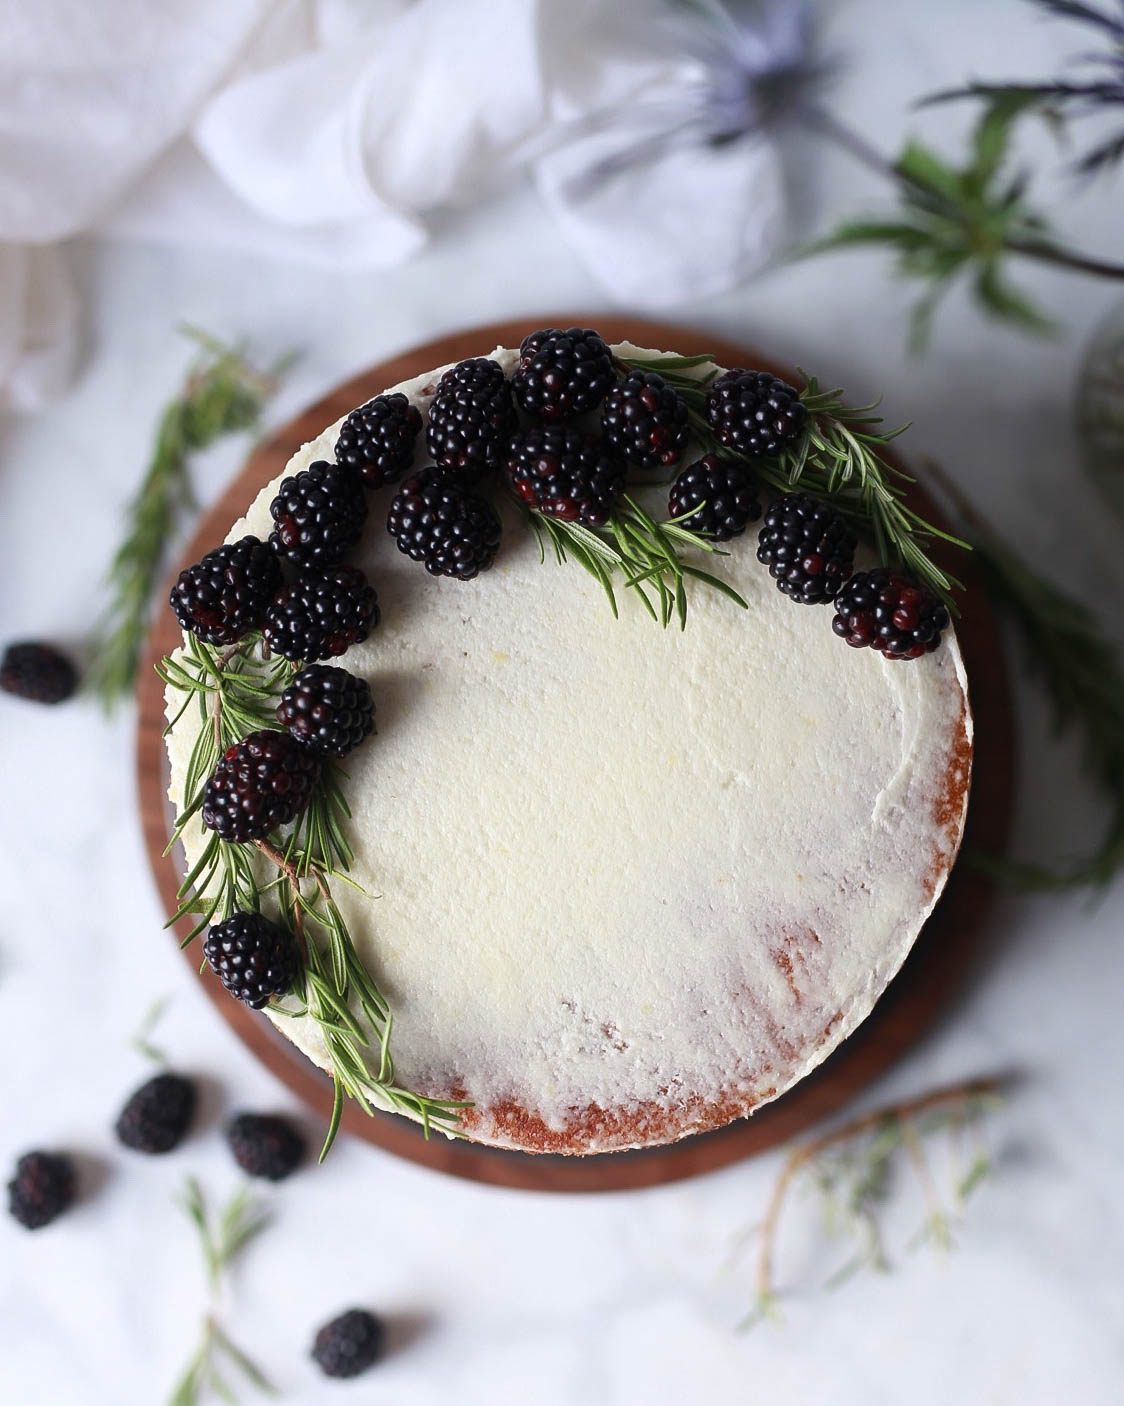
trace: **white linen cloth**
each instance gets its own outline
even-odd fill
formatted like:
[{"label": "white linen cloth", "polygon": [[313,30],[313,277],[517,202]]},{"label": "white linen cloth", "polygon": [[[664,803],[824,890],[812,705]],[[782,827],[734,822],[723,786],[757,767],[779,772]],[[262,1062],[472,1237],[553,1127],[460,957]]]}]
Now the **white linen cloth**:
[{"label": "white linen cloth", "polygon": [[485,197],[527,171],[535,177],[548,210],[580,258],[616,300],[642,306],[677,304],[733,285],[770,253],[784,202],[775,154],[764,140],[688,150],[657,144],[653,155],[609,179],[590,181],[590,168],[634,140],[637,104],[663,93],[674,104],[695,64],[659,37],[648,0],[211,0],[35,0],[0,0],[0,408],[34,409],[65,385],[75,337],[75,301],[54,245],[84,231],[223,246],[275,257],[360,268],[398,263],[426,243],[430,217]]}]

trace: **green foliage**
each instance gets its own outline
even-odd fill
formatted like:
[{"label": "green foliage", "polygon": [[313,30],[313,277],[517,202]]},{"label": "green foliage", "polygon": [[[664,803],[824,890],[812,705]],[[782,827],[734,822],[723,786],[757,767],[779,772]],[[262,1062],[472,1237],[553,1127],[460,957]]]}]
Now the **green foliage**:
[{"label": "green foliage", "polygon": [[88,682],[109,712],[132,690],[152,597],[168,543],[185,513],[194,508],[189,478],[189,457],[227,434],[255,427],[263,403],[273,391],[282,362],[267,376],[250,368],[238,350],[227,347],[197,329],[185,331],[200,344],[201,352],[179,395],[166,407],[158,423],[153,450],[139,488],[125,510],[125,534],[107,573],[110,594]]},{"label": "green foliage", "polygon": [[886,247],[896,254],[899,275],[924,287],[912,318],[911,347],[918,352],[927,344],[938,303],[958,279],[965,278],[979,303],[992,316],[1040,334],[1052,330],[1051,320],[1006,279],[1006,257],[1013,251],[1055,261],[1065,256],[1047,237],[1047,223],[1025,202],[1025,177],[1004,175],[1014,122],[1033,102],[1028,94],[1016,92],[997,95],[987,104],[974,129],[969,154],[961,166],[950,164],[917,140],[908,142],[899,158],[885,169],[898,188],[899,207],[892,218],[847,221],[804,252],[812,253],[865,245]]},{"label": "green foliage", "polygon": [[[427,1136],[433,1127],[455,1135],[463,1103],[420,1096],[396,1084],[390,1046],[392,1015],[389,1004],[360,959],[333,892],[333,884],[353,884],[347,872],[354,857],[344,827],[350,816],[336,766],[326,763],[306,811],[286,834],[252,846],[227,843],[211,833],[179,889],[179,906],[170,923],[192,914],[196,920],[183,945],[189,944],[210,924],[223,921],[236,911],[259,911],[268,900],[274,917],[292,930],[305,954],[304,972],[294,1000],[273,1001],[274,1012],[289,1017],[308,1016],[316,1022],[329,1056],[333,1078],[334,1105],[320,1160],[326,1155],[338,1130],[346,1095],[371,1115],[380,1106],[418,1117]],[[168,847],[172,848],[202,806],[205,785],[223,750],[253,731],[276,726],[276,704],[299,666],[283,659],[264,659],[256,632],[222,653],[189,635],[181,653],[164,659],[157,672],[184,700],[169,729],[194,705],[199,725],[189,760],[178,820]],[[271,866],[272,879],[262,878],[265,867]]]}]

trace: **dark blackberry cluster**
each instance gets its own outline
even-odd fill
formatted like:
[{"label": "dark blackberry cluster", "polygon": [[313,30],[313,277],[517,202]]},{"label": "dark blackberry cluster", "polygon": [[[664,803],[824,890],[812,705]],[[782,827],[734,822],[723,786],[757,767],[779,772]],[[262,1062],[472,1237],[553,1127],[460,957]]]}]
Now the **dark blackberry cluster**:
[{"label": "dark blackberry cluster", "polygon": [[311,1355],[326,1376],[337,1378],[347,1378],[357,1376],[375,1363],[382,1354],[385,1337],[384,1325],[376,1316],[363,1309],[351,1309],[338,1316],[320,1328],[316,1335]]},{"label": "dark blackberry cluster", "polygon": [[403,393],[380,394],[349,414],[342,425],[335,449],[336,462],[358,472],[367,488],[377,489],[400,478],[411,465],[416,440],[423,424],[420,414]]},{"label": "dark blackberry cluster", "polygon": [[790,493],[778,499],[767,511],[759,535],[758,560],[767,565],[780,590],[799,603],[820,604],[832,601],[851,573],[857,539],[842,514],[828,504],[801,493]]},{"label": "dark blackberry cluster", "polygon": [[773,455],[799,438],[806,425],[807,411],[794,388],[767,372],[737,368],[725,372],[712,383],[707,398],[708,421],[720,443],[746,456]]},{"label": "dark blackberry cluster", "polygon": [[244,1113],[235,1116],[227,1126],[226,1137],[236,1162],[246,1174],[276,1182],[284,1179],[296,1169],[304,1158],[306,1147],[304,1138],[289,1121],[279,1116]]},{"label": "dark blackberry cluster", "polygon": [[201,815],[203,824],[227,842],[240,843],[266,837],[274,828],[292,821],[305,807],[320,773],[320,760],[285,732],[266,729],[253,732],[228,748],[205,783]]},{"label": "dark blackberry cluster", "polygon": [[0,689],[30,701],[46,704],[56,704],[70,698],[77,687],[77,673],[71,661],[52,646],[38,642],[18,642],[7,646],[0,662]]},{"label": "dark blackberry cluster", "polygon": [[739,460],[722,459],[714,455],[708,455],[681,471],[669,493],[669,516],[682,520],[680,526],[718,541],[726,541],[744,532],[749,523],[760,517],[761,507],[756,480],[749,465]]},{"label": "dark blackberry cluster", "polygon": [[602,405],[601,420],[603,438],[622,458],[646,471],[672,467],[682,458],[689,436],[687,404],[657,373],[633,370],[625,379],[610,389]]},{"label": "dark blackberry cluster", "polygon": [[320,756],[342,758],[355,749],[374,729],[374,705],[367,681],[339,668],[316,663],[298,674],[283,694],[277,709],[277,720],[299,742]]},{"label": "dark blackberry cluster", "polygon": [[9,1213],[29,1231],[45,1227],[70,1206],[75,1197],[76,1179],[73,1163],[68,1156],[36,1150],[23,1155],[17,1162],[14,1176],[8,1183]]},{"label": "dark blackberry cluster", "polygon": [[181,572],[170,594],[169,601],[181,627],[209,644],[224,646],[234,643],[250,631],[260,627],[271,599],[281,585],[281,569],[276,554],[256,537],[247,535],[237,542],[224,545],[209,552],[198,562]]},{"label": "dark blackberry cluster", "polygon": [[944,628],[949,624],[948,610],[938,597],[893,568],[882,567],[871,571],[855,573],[836,596],[832,629],[854,648],[871,647],[891,659],[915,659],[937,648]]},{"label": "dark blackberry cluster", "polygon": [[500,542],[501,526],[495,511],[486,500],[436,469],[428,469],[411,477],[400,486],[389,508],[387,528],[401,552],[422,563],[430,573],[469,580],[492,565]]},{"label": "dark blackberry cluster", "polygon": [[366,639],[379,620],[377,594],[361,571],[352,567],[340,566],[321,572],[309,574],[281,591],[269,606],[263,628],[264,639],[271,652],[293,661],[312,661],[339,656],[351,646]]},{"label": "dark blackberry cluster", "polygon": [[472,358],[459,363],[444,374],[438,384],[430,409],[427,427],[427,447],[438,467],[467,482],[494,471],[502,465],[511,436],[518,428],[511,387],[498,363],[490,358]]},{"label": "dark blackberry cluster", "polygon": [[239,912],[210,928],[203,945],[204,957],[227,991],[238,1000],[255,1009],[261,1009],[274,995],[282,995],[291,990],[300,968],[300,952],[294,935],[259,913]]},{"label": "dark blackberry cluster", "polygon": [[605,524],[624,490],[625,476],[623,463],[612,450],[576,429],[560,425],[532,426],[512,441],[508,469],[513,486],[527,506],[547,516],[591,526]]},{"label": "dark blackberry cluster", "polygon": [[595,410],[614,384],[615,377],[611,352],[598,333],[590,329],[572,328],[565,330],[550,327],[523,338],[520,362],[511,382],[517,405],[528,414],[544,422],[556,422]]},{"label": "dark blackberry cluster", "polygon": [[271,547],[300,571],[337,565],[359,542],[367,514],[367,502],[359,473],[345,464],[316,461],[294,476],[285,478],[270,506],[270,512],[276,526],[269,539]]},{"label": "dark blackberry cluster", "polygon": [[154,1077],[139,1087],[127,1101],[115,1124],[116,1135],[123,1146],[151,1155],[162,1154],[173,1150],[182,1140],[189,1128],[196,1105],[196,1088],[190,1080],[172,1073],[164,1073]]}]

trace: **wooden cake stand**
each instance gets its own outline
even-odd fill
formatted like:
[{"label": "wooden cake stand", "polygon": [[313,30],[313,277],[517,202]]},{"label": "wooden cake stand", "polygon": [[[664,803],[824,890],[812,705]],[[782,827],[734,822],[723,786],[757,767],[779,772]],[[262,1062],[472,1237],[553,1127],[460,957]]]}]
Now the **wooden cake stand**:
[{"label": "wooden cake stand", "polygon": [[[558,1191],[601,1191],[652,1186],[716,1169],[791,1138],[842,1107],[889,1066],[918,1038],[968,971],[993,896],[989,884],[962,863],[954,869],[944,893],[902,969],[867,1021],[816,1071],[775,1102],[725,1128],[663,1147],[580,1158],[496,1150],[438,1135],[427,1141],[406,1118],[384,1113],[369,1117],[348,1102],[342,1128],[392,1153],[438,1171],[511,1188]],[[608,341],[673,349],[685,355],[711,351],[722,365],[763,367],[794,382],[795,375],[756,351],[690,328],[632,318],[567,314],[494,324],[443,337],[384,361],[342,385],[261,442],[227,490],[199,524],[180,565],[193,561],[219,542],[263,486],[280,473],[293,452],[347,412],[389,386],[443,364],[488,352],[497,345],[517,345],[529,329],[540,326],[596,325]],[[975,762],[965,846],[1001,850],[1007,837],[1013,762],[1008,687],[994,616],[967,553],[955,565],[968,590],[958,633],[970,681],[975,725]],[[146,846],[160,894],[169,914],[175,910],[181,855],[163,856],[172,824],[163,738],[163,687],[152,666],[180,643],[180,632],[170,609],[158,608],[140,670],[137,757],[140,802]],[[303,1103],[326,1120],[332,1103],[331,1080],[277,1033],[267,1018],[230,998],[208,969],[199,979],[226,1022]],[[941,515],[920,487],[914,496],[925,515],[940,523]],[[198,948],[187,953],[191,969],[198,973]]]}]

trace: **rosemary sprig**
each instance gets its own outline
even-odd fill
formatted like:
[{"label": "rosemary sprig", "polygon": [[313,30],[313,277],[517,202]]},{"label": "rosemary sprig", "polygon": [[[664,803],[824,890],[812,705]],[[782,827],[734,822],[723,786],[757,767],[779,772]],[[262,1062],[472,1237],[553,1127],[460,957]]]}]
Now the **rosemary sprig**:
[{"label": "rosemary sprig", "polygon": [[[188,1178],[179,1202],[198,1231],[210,1293],[217,1296],[224,1275],[245,1246],[269,1224],[269,1214],[254,1203],[245,1187],[236,1192],[212,1223],[202,1190],[195,1178]],[[204,1316],[200,1341],[169,1399],[169,1406],[196,1406],[208,1391],[230,1403],[237,1400],[223,1374],[224,1367],[235,1367],[247,1381],[262,1393],[276,1395],[274,1389],[261,1371],[243,1351],[236,1346],[219,1324],[213,1311]]]},{"label": "rosemary sprig", "polygon": [[1038,679],[1050,700],[1056,732],[1075,732],[1081,740],[1085,773],[1109,801],[1110,817],[1097,850],[1066,868],[974,852],[971,861],[998,881],[1035,892],[1107,884],[1124,868],[1124,659],[1118,646],[1108,637],[1084,602],[1040,575],[988,525],[935,463],[928,466],[952,499],[966,525],[989,591],[1018,631],[1029,670]]},{"label": "rosemary sprig", "polygon": [[[807,430],[799,442],[774,459],[755,459],[753,468],[762,482],[782,493],[798,489],[837,505],[873,545],[882,564],[903,566],[956,610],[951,591],[962,584],[933,560],[929,550],[936,539],[964,549],[968,544],[926,521],[905,502],[904,487],[913,480],[887,463],[879,451],[903,430],[882,432],[875,405],[848,408],[840,390],[822,390],[816,378],[801,372],[806,384],[800,396],[808,411]],[[659,372],[686,400],[693,434],[705,452],[728,458],[731,453],[715,440],[705,414],[707,388],[718,371],[711,355],[651,359],[621,358],[628,367]]]},{"label": "rosemary sprig", "polygon": [[[928,1204],[925,1218],[909,1249],[929,1242],[942,1249],[951,1247],[953,1226],[969,1196],[990,1173],[991,1159],[977,1131],[982,1117],[999,1103],[1001,1084],[994,1079],[982,1079],[943,1089],[851,1120],[792,1150],[783,1164],[763,1220],[755,1233],[759,1244],[755,1306],[738,1327],[743,1331],[780,1316],[774,1266],[779,1223],[790,1192],[802,1174],[808,1175],[822,1202],[825,1231],[832,1236],[847,1235],[856,1245],[856,1250],[826,1282],[824,1288],[836,1288],[864,1267],[887,1273],[891,1266],[878,1215],[890,1194],[892,1163],[904,1151]],[[950,1191],[941,1199],[924,1152],[923,1143],[941,1133],[950,1134],[953,1162],[959,1157],[958,1136],[970,1128],[978,1134],[968,1166],[958,1168]],[[743,1236],[735,1255],[749,1239]]]},{"label": "rosemary sprig", "polygon": [[237,349],[226,346],[196,328],[184,329],[202,348],[182,390],[164,410],[158,423],[153,449],[141,484],[125,511],[125,534],[106,575],[111,597],[104,616],[88,682],[109,711],[131,690],[148,618],[150,600],[169,541],[183,513],[194,507],[188,473],[190,455],[226,434],[255,427],[264,402],[274,391],[284,360],[265,375],[251,368]]},{"label": "rosemary sprig", "polygon": [[[697,580],[726,596],[742,609],[748,608],[743,598],[726,582],[683,559],[683,546],[708,554],[725,555],[712,542],[683,527],[680,518],[656,522],[627,494],[602,528],[554,519],[536,511],[524,511],[538,539],[541,559],[545,560],[548,542],[561,565],[571,558],[593,576],[603,588],[615,618],[619,614],[613,583],[618,574],[624,586],[635,591],[650,616],[666,628],[674,617],[682,630],[686,627],[687,607],[686,579]],[[654,604],[648,589],[655,593]]]},{"label": "rosemary sprig", "polygon": [[[254,847],[231,844],[210,834],[179,890],[179,906],[170,923],[192,914],[197,920],[181,945],[187,946],[210,923],[223,921],[235,911],[259,911],[268,898],[276,918],[293,931],[306,957],[294,1003],[273,1002],[274,1011],[293,1018],[307,1016],[316,1022],[329,1056],[334,1085],[333,1109],[320,1158],[325,1157],[338,1131],[345,1097],[350,1096],[370,1115],[380,1106],[417,1117],[427,1137],[433,1128],[455,1135],[463,1102],[430,1098],[400,1086],[395,1079],[391,1045],[392,1015],[387,999],[361,961],[332,889],[336,882],[354,885],[348,874],[353,855],[343,826],[350,815],[340,784],[338,768],[325,767],[308,808],[286,837],[273,836]],[[259,636],[252,635],[222,654],[191,636],[181,654],[163,660],[158,674],[185,699],[169,728],[195,703],[200,724],[188,765],[181,812],[168,847],[169,852],[201,807],[205,783],[223,751],[233,742],[262,727],[276,726],[275,710],[281,694],[299,665],[262,657]],[[263,859],[274,877],[262,879]]]},{"label": "rosemary sprig", "polygon": [[133,1049],[145,1058],[159,1065],[166,1065],[167,1059],[164,1051],[154,1044],[151,1038],[153,1033],[169,1004],[169,997],[160,997],[149,1006],[130,1042]]}]

